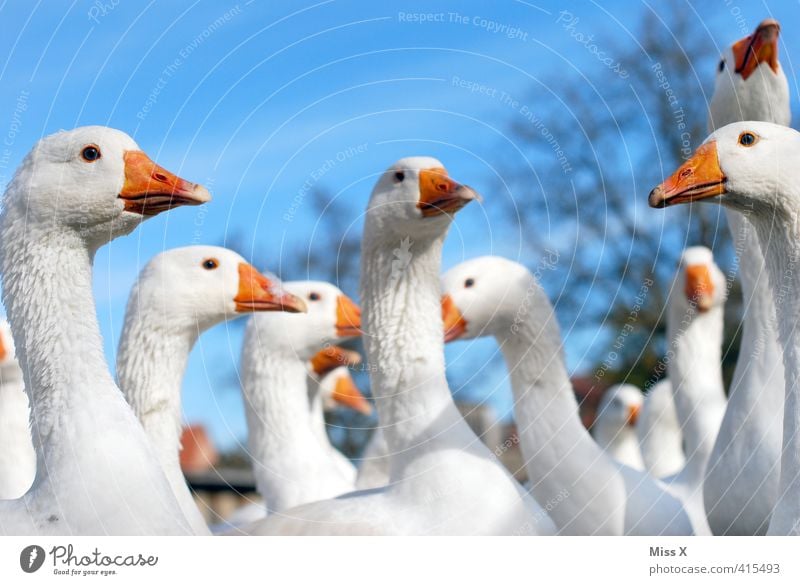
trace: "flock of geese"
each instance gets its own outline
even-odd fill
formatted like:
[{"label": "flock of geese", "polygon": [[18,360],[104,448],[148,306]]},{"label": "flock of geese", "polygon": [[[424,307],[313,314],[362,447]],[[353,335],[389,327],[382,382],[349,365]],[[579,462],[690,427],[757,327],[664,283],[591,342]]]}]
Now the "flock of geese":
[{"label": "flock of geese", "polygon": [[[368,201],[362,244],[360,295],[363,311],[331,283],[277,281],[226,248],[195,246],[165,251],[145,265],[129,298],[113,380],[103,352],[92,290],[92,262],[97,248],[135,229],[143,220],[176,207],[207,203],[210,193],[154,164],[125,133],[105,127],[82,127],[43,138],[24,159],[6,190],[0,222],[0,269],[8,321],[0,330],[0,534],[211,534],[180,471],[181,387],[188,356],[200,333],[228,319],[248,316],[240,368],[253,470],[264,504],[244,507],[219,532],[256,535],[440,534],[581,535],[799,534],[800,525],[800,331],[800,134],[790,128],[789,85],[778,61],[779,23],[767,19],[749,36],[733,44],[721,57],[709,117],[711,134],[688,160],[648,196],[656,209],[701,200],[724,205],[737,249],[745,303],[741,354],[727,398],[720,369],[726,282],[709,249],[689,246],[683,253],[668,300],[668,375],[643,398],[639,388],[617,385],[605,395],[594,437],[581,425],[552,304],[528,268],[512,260],[489,256],[468,260],[441,275],[442,246],[455,213],[480,196],[450,177],[440,161],[422,156],[401,159],[381,175]],[[505,359],[513,389],[515,418],[529,484],[520,485],[469,427],[455,405],[445,375],[444,342],[494,336]],[[329,443],[322,413],[336,401],[366,413],[372,408],[351,382],[347,369],[362,357],[335,344],[362,333],[380,427],[359,470]],[[413,241],[407,263],[395,261],[397,248]]]}]

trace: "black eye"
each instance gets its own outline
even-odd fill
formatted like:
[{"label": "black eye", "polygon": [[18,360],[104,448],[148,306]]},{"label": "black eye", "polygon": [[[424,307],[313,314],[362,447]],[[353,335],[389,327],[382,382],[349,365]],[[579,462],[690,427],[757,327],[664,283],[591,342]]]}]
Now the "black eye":
[{"label": "black eye", "polygon": [[87,145],[81,152],[81,156],[85,161],[89,162],[93,162],[101,158],[101,154],[99,148],[94,145]]},{"label": "black eye", "polygon": [[399,183],[403,181],[405,177],[405,173],[402,171],[399,171],[395,172],[394,177],[395,181]]},{"label": "black eye", "polygon": [[219,261],[215,258],[207,258],[209,259],[205,259],[202,263],[202,267],[207,270],[212,270],[216,269],[219,265]]},{"label": "black eye", "polygon": [[475,284],[475,280],[472,278],[467,278],[464,283],[464,287],[466,288],[470,288]]},{"label": "black eye", "polygon": [[723,58],[719,63],[718,67],[718,71],[721,72],[724,70],[725,66],[725,61]]},{"label": "black eye", "polygon": [[317,301],[320,300],[321,297],[319,293],[315,292],[311,292],[308,296],[309,300],[313,301]]},{"label": "black eye", "polygon": [[757,141],[757,136],[750,132],[745,131],[740,134],[738,141],[740,145],[747,147],[754,145]]}]

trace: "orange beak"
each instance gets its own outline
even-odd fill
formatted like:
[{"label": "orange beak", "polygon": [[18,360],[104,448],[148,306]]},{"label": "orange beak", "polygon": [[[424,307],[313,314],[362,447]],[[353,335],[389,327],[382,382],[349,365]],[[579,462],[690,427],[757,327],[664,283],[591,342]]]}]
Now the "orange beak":
[{"label": "orange beak", "polygon": [[350,298],[345,295],[340,295],[337,299],[337,311],[336,332],[338,337],[351,337],[362,335],[361,324],[361,310]]},{"label": "orange beak", "polygon": [[371,414],[372,410],[372,406],[363,395],[355,384],[351,376],[348,374],[338,378],[332,395],[333,400],[339,404],[345,406],[362,414],[367,415]]},{"label": "orange beak", "polygon": [[118,197],[124,201],[125,210],[145,216],[153,216],[177,206],[188,205],[198,205],[210,201],[211,197],[206,188],[200,185],[186,181],[169,172],[155,163],[141,151],[128,151],[123,155],[124,163],[125,181]]},{"label": "orange beak", "polygon": [[449,295],[443,295],[441,303],[442,307],[442,315],[444,326],[444,332],[445,342],[449,342],[458,339],[466,333],[467,327],[467,323],[463,316]]},{"label": "orange beak", "polygon": [[635,426],[636,422],[637,422],[640,411],[640,405],[630,405],[628,411],[628,426]]},{"label": "orange beak", "polygon": [[659,186],[652,190],[649,196],[649,206],[661,208],[676,204],[690,202],[705,199],[726,193],[726,178],[719,165],[716,141],[712,140],[701,145],[690,158]]},{"label": "orange beak", "polygon": [[239,286],[237,294],[234,300],[237,312],[274,311],[281,311],[294,313],[307,312],[305,301],[296,296],[277,289],[273,283],[248,263],[239,263]]},{"label": "orange beak", "polygon": [[687,299],[696,306],[699,312],[705,312],[712,308],[713,302],[713,296],[714,287],[708,266],[702,264],[688,265],[686,269],[685,290],[685,294]]},{"label": "orange beak", "polygon": [[767,63],[775,74],[778,70],[778,40],[780,29],[779,22],[771,18],[761,22],[753,34],[738,41],[732,46],[735,62],[735,72],[745,80],[752,74],[761,63]]},{"label": "orange beak", "polygon": [[3,340],[2,336],[0,336],[0,361],[3,361],[6,357],[8,353],[8,351]]},{"label": "orange beak", "polygon": [[337,346],[328,346],[314,355],[310,361],[312,369],[318,377],[324,376],[336,368],[343,366],[355,366],[361,363],[361,356],[358,352],[350,350]]},{"label": "orange beak", "polygon": [[420,198],[417,206],[421,211],[423,217],[433,217],[445,214],[453,214],[462,208],[471,201],[476,199],[480,200],[480,196],[473,190],[450,179],[447,172],[444,168],[431,168],[420,171],[419,176],[419,182]]}]

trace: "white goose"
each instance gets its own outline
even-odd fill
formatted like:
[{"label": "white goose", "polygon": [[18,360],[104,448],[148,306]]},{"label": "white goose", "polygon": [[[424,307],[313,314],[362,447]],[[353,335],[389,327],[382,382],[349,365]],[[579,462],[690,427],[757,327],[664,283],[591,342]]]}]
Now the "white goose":
[{"label": "white goose", "polygon": [[117,356],[117,376],[121,390],[142,424],[165,472],[183,512],[196,534],[209,534],[208,527],[193,499],[180,468],[179,457],[182,422],[181,387],[189,355],[200,334],[222,321],[256,311],[304,311],[303,301],[276,289],[268,279],[259,273],[238,254],[224,248],[209,246],[191,246],[166,251],[153,258],[143,269],[130,295]]},{"label": "white goose", "polygon": [[601,534],[621,535],[692,534],[692,526],[681,502],[667,491],[666,487],[647,474],[615,462],[594,441],[580,421],[577,402],[565,367],[558,324],[549,300],[532,274],[522,265],[503,258],[487,256],[461,263],[443,276],[446,336],[447,340],[492,335],[498,341],[510,373],[515,402],[515,417],[532,492],[549,513],[562,534],[588,535]]},{"label": "white goose", "polygon": [[16,359],[11,331],[7,321],[0,319],[0,500],[19,498],[27,492],[34,479],[36,468],[36,458],[31,438],[28,398],[24,388],[22,372]]},{"label": "white goose", "polygon": [[645,469],[656,478],[662,478],[676,474],[685,466],[686,461],[683,449],[683,436],[674,403],[672,387],[668,379],[663,379],[652,386],[646,395],[636,427],[637,436]]},{"label": "white goose", "polygon": [[[745,358],[737,363],[730,389],[728,406],[707,468],[704,495],[709,524],[715,534],[751,535],[765,533],[778,493],[784,390],[784,373],[775,319],[775,310],[758,239],[751,225],[736,211],[725,209],[738,258],[745,307],[740,352]],[[778,60],[779,24],[773,20],[765,20],[753,34],[733,44],[721,58],[709,114],[709,131],[736,121],[753,120],[789,125],[791,117],[788,82]]]},{"label": "white goose", "polygon": [[696,246],[687,248],[682,255],[668,301],[667,312],[668,351],[665,359],[677,415],[682,431],[686,461],[684,467],[673,476],[664,479],[670,490],[683,501],[698,535],[710,535],[703,500],[703,484],[706,466],[713,447],[726,406],[721,367],[726,283],[724,276],[714,261],[711,250],[705,247]]},{"label": "white goose", "polygon": [[[361,356],[357,352],[330,344],[315,354],[308,363],[309,420],[313,433],[341,474],[352,488],[356,477],[356,471],[353,463],[332,445],[326,429],[325,413],[339,405],[354,409],[363,414],[369,414],[371,406],[360,392],[349,373],[348,366],[355,366],[361,363]],[[261,500],[242,506],[236,510],[222,523],[211,528],[214,533],[226,533],[264,518],[269,513]],[[317,478],[308,477],[308,481],[316,481]],[[291,436],[284,440],[291,441]]]},{"label": "white goose", "polygon": [[592,434],[596,442],[614,459],[632,468],[642,470],[644,466],[635,429],[644,398],[639,388],[630,384],[618,384],[607,389],[603,395],[598,406],[597,416],[592,426]]},{"label": "white goose", "polygon": [[331,455],[331,446],[326,435],[324,441],[314,429],[307,386],[308,362],[321,349],[335,340],[360,335],[360,309],[336,287],[326,282],[285,282],[284,288],[306,301],[308,313],[303,315],[265,314],[254,315],[248,323],[243,344],[241,362],[241,376],[248,430],[248,448],[253,461],[256,486],[270,515],[301,504],[338,495],[353,488],[353,474],[345,475]]},{"label": "white goose", "polygon": [[211,198],[203,187],[186,182],[153,163],[125,133],[103,127],[84,127],[46,137],[26,156],[6,192],[0,224],[0,265],[3,277],[3,294],[32,411],[32,435],[37,457],[36,480],[22,499],[0,502],[0,532],[8,534],[187,534],[191,532],[142,428],[111,377],[103,352],[92,290],[92,260],[97,249],[115,237],[131,232],[143,219],[179,205],[204,203]]},{"label": "white goose", "polygon": [[[438,160],[420,157],[402,159],[381,175],[368,204],[362,245],[361,296],[364,305],[365,345],[371,380],[371,388],[391,453],[391,483],[384,488],[362,491],[289,510],[251,528],[252,533],[296,534],[548,534],[555,528],[544,511],[513,479],[467,425],[454,403],[445,376],[439,278],[442,246],[454,213],[477,197],[474,191],[451,180]],[[398,259],[397,249],[409,252]]]},{"label": "white goose", "polygon": [[650,193],[650,206],[657,207],[702,200],[723,204],[746,215],[754,227],[765,257],[771,290],[777,311],[779,338],[782,347],[786,378],[780,476],[777,502],[771,517],[768,534],[800,534],[800,393],[800,336],[796,328],[800,313],[800,275],[795,262],[800,255],[800,232],[797,221],[800,216],[800,154],[800,134],[790,128],[763,122],[737,122],[719,129],[671,176]]}]

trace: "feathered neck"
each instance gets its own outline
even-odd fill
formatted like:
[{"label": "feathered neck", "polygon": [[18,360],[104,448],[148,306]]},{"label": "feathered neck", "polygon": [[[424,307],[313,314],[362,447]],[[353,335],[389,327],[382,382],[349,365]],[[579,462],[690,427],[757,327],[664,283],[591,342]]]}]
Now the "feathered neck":
[{"label": "feathered neck", "polygon": [[49,445],[66,439],[66,435],[78,430],[68,428],[70,410],[92,408],[102,397],[125,406],[107,367],[101,344],[101,339],[92,290],[92,268],[93,254],[72,230],[42,230],[37,233],[35,227],[29,226],[24,235],[15,234],[17,223],[6,229],[2,253],[3,296],[14,335],[16,348],[31,406],[34,423],[32,433],[39,460],[39,475],[47,474],[46,460],[43,456]]},{"label": "feathered neck", "polygon": [[796,325],[800,319],[800,272],[797,268],[800,262],[800,228],[797,210],[791,210],[787,213],[776,213],[765,217],[753,215],[752,220],[766,257],[770,283],[777,313],[779,337],[782,346],[785,372],[785,388],[781,472],[779,484],[779,498],[773,512],[768,535],[800,534],[800,394],[797,389],[800,382],[800,337],[797,333]]},{"label": "feathered neck", "polygon": [[199,325],[179,324],[172,321],[164,306],[159,307],[142,301],[136,286],[132,292],[128,305],[117,356],[117,375],[120,388],[144,429],[184,514],[191,524],[195,534],[208,534],[209,530],[189,490],[180,467],[179,457],[182,424],[181,393],[182,383],[189,355],[200,333]]},{"label": "feathered neck", "polygon": [[[704,470],[713,447],[726,405],[721,368],[722,358],[721,351],[723,332],[723,306],[715,306],[703,314],[692,307],[687,309],[682,303],[671,302],[668,311],[667,334],[669,341],[669,348],[666,358],[676,411],[685,441],[686,464],[685,468],[693,482],[702,481]],[[672,294],[682,295],[683,291],[676,288]]]},{"label": "feathered neck", "polygon": [[454,403],[446,380],[441,302],[440,268],[444,234],[429,234],[411,238],[395,237],[371,224],[371,219],[368,215],[362,249],[360,288],[365,349],[376,406],[392,457],[391,464],[393,480],[399,479],[408,463],[414,460],[420,450],[432,450],[457,443],[464,446],[474,439]]},{"label": "feathered neck", "polygon": [[[334,497],[351,489],[352,485],[347,483],[332,463],[324,446],[313,430],[307,385],[308,370],[305,362],[290,348],[269,347],[255,323],[259,316],[255,315],[248,324],[243,344],[241,375],[248,432],[248,446],[253,462],[257,488],[270,512],[281,511],[307,502]],[[280,335],[279,330],[269,334]]]},{"label": "feathered neck", "polygon": [[738,409],[741,403],[746,410],[740,411],[751,413],[747,420],[759,421],[761,414],[768,417],[783,406],[784,372],[781,347],[779,343],[775,309],[767,271],[758,236],[753,226],[740,213],[725,209],[738,258],[739,271],[745,308],[742,329],[740,356],[750,356],[750,359],[738,360],[732,381],[729,396],[730,407]]},{"label": "feathered neck", "polygon": [[[580,421],[577,404],[563,358],[560,334],[554,313],[542,290],[533,283],[529,295],[525,297],[525,310],[518,311],[512,325],[496,333],[496,338],[501,347],[511,378],[518,432],[533,492],[541,505],[545,506],[562,534],[620,534],[624,533],[625,489],[616,467],[591,437]],[[547,502],[559,502],[550,509]]]}]

